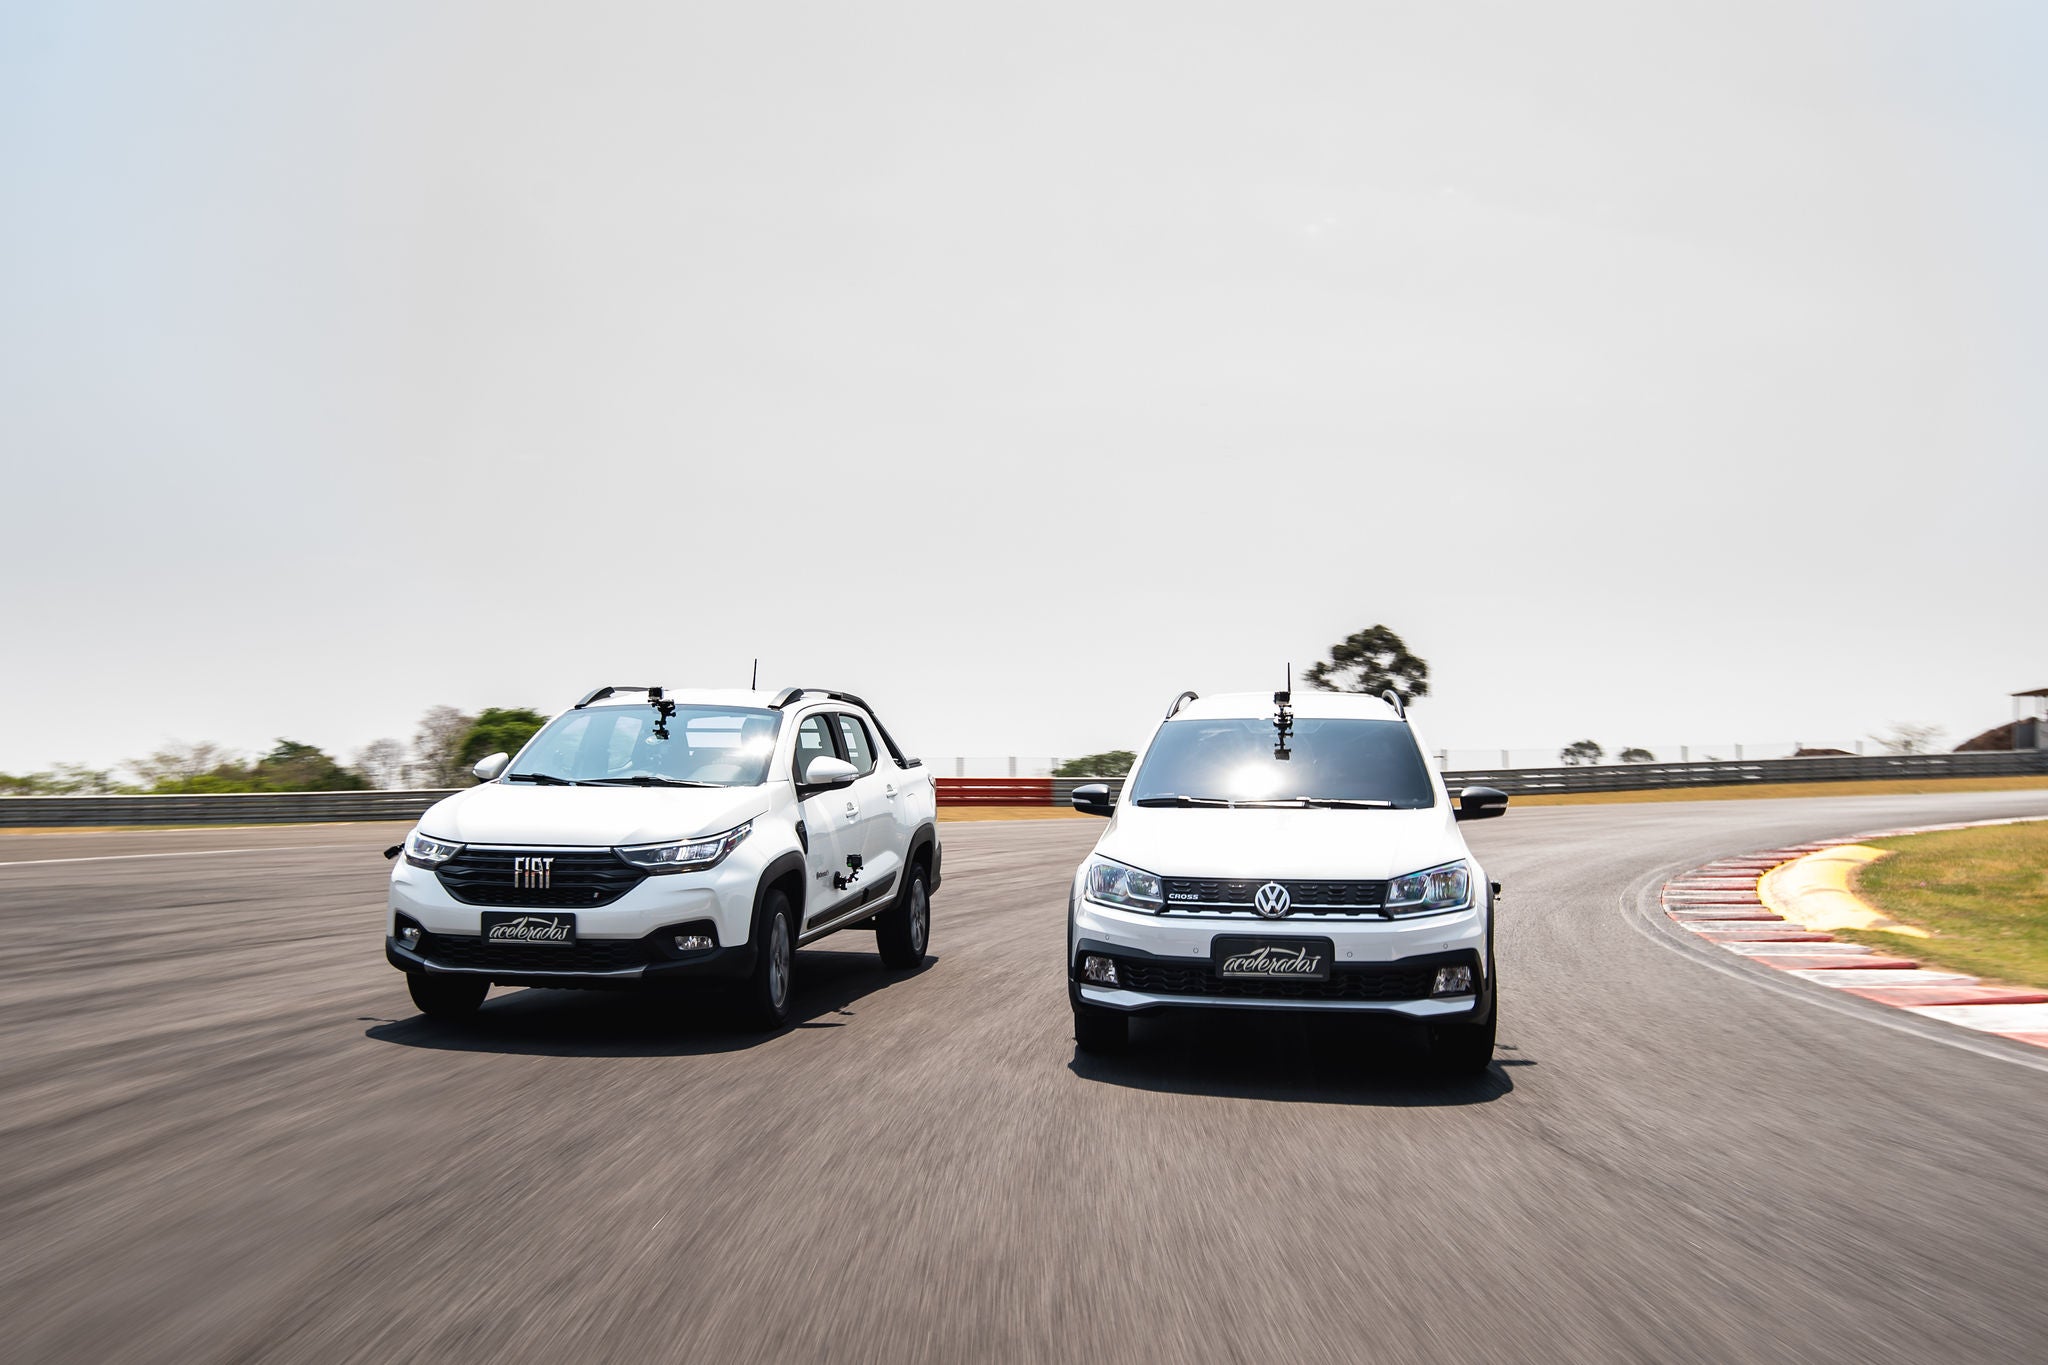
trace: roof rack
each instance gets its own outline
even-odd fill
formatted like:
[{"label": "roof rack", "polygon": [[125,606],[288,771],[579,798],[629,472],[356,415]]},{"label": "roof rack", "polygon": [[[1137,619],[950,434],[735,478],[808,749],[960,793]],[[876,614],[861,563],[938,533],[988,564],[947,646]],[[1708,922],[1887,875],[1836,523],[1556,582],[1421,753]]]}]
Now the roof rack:
[{"label": "roof rack", "polygon": [[850,693],[814,688],[786,687],[777,693],[770,703],[772,709],[783,709],[806,695],[817,694],[831,700],[841,701],[872,710],[863,699]]},{"label": "roof rack", "polygon": [[645,692],[651,700],[659,700],[663,692],[663,686],[610,685],[598,688],[583,697],[572,709],[582,709],[597,701],[604,699],[621,692]]},{"label": "roof rack", "polygon": [[1170,705],[1164,718],[1169,719],[1173,718],[1187,701],[1199,700],[1199,694],[1191,690],[1186,690],[1179,694]]},{"label": "roof rack", "polygon": [[1405,706],[1399,693],[1392,689],[1387,689],[1381,694],[1381,698],[1393,709],[1397,717],[1405,721]]}]

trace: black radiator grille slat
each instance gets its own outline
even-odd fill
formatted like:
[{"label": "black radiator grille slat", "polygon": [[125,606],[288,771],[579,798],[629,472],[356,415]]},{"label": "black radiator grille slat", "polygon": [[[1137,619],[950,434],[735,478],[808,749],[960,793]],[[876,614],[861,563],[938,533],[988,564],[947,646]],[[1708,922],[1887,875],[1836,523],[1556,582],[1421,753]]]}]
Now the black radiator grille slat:
[{"label": "black radiator grille slat", "polygon": [[1120,987],[1152,994],[1221,998],[1286,999],[1353,1001],[1408,1001],[1428,998],[1434,982],[1437,966],[1411,967],[1394,966],[1337,968],[1326,981],[1224,979],[1207,965],[1197,963],[1172,963],[1119,957],[1115,959]]},{"label": "black radiator grille slat", "polygon": [[[1374,880],[1305,880],[1274,879],[1287,889],[1291,902],[1290,913],[1379,913],[1386,901],[1387,882]],[[1252,910],[1256,893],[1269,879],[1213,879],[1165,878],[1164,887],[1167,911],[1182,910],[1214,913]]]},{"label": "black radiator grille slat", "polygon": [[[467,904],[521,908],[579,909],[610,904],[638,884],[647,874],[604,849],[490,848],[466,847],[436,869],[441,883],[455,899]],[[521,886],[515,871],[515,859],[552,858],[545,887]]]},{"label": "black radiator grille slat", "polygon": [[489,943],[477,936],[425,934],[416,951],[431,962],[444,966],[511,971],[548,972],[610,971],[646,965],[651,960],[645,940],[581,940],[569,945],[544,945],[517,943]]}]

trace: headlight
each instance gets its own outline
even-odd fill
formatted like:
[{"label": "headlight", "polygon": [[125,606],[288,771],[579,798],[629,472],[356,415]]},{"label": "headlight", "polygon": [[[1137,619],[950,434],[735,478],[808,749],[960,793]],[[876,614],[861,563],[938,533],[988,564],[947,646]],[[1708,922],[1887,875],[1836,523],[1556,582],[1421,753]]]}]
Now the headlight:
[{"label": "headlight", "polygon": [[1084,882],[1086,898],[1100,904],[1155,913],[1163,909],[1163,889],[1160,877],[1101,857],[1091,860]]},{"label": "headlight", "polygon": [[415,866],[431,869],[439,866],[461,850],[462,845],[432,838],[415,829],[407,838],[405,845],[405,860]]},{"label": "headlight", "polygon": [[1461,861],[1396,878],[1390,883],[1386,909],[1394,915],[1433,913],[1465,908],[1470,898],[1470,874],[1466,862]]},{"label": "headlight", "polygon": [[621,848],[614,850],[626,861],[650,873],[661,874],[700,871],[715,866],[731,853],[750,833],[751,821],[726,832],[697,840]]}]

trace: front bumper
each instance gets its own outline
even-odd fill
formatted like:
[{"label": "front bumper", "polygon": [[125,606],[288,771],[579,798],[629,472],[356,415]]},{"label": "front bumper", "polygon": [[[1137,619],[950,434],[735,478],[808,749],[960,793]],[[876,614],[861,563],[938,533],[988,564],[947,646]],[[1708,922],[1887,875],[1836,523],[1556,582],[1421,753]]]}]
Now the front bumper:
[{"label": "front bumper", "polygon": [[[1154,915],[1103,907],[1078,896],[1070,898],[1068,977],[1070,1002],[1127,1012],[1215,1008],[1391,1015],[1420,1020],[1484,1020],[1493,1009],[1494,983],[1490,939],[1490,908],[1483,905],[1445,915],[1393,920],[1322,917],[1271,921],[1232,916]],[[1211,940],[1219,935],[1329,938],[1335,953],[1329,984],[1225,982],[1212,973]],[[1429,992],[1437,967],[1471,966],[1476,988],[1470,995],[1432,997]],[[1081,956],[1092,953],[1132,965],[1118,985],[1097,984],[1080,978]]]},{"label": "front bumper", "polygon": [[581,940],[565,949],[563,961],[549,962],[550,946],[488,945],[475,936],[423,933],[417,947],[408,948],[389,934],[385,944],[388,963],[403,972],[485,978],[499,984],[567,988],[628,988],[674,981],[738,979],[747,975],[755,965],[755,945],[747,943],[679,953],[671,944],[677,933],[703,933],[713,928],[707,921],[671,925],[637,940]]},{"label": "front bumper", "polygon": [[708,921],[719,945],[741,945],[751,938],[753,910],[764,866],[765,841],[759,848],[751,839],[732,856],[705,872],[647,876],[607,904],[575,907],[467,902],[455,898],[433,870],[417,867],[400,858],[395,862],[389,887],[386,933],[395,934],[400,916],[410,919],[431,935],[474,936],[480,933],[482,914],[521,909],[574,909],[579,940],[635,940],[684,922]]}]

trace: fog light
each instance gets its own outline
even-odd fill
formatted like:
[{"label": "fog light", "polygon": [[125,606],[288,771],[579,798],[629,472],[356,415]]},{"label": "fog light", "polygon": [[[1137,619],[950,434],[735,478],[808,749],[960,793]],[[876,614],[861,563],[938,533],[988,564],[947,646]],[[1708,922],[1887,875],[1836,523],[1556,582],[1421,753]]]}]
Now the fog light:
[{"label": "fog light", "polygon": [[1100,984],[1111,985],[1119,984],[1115,962],[1106,956],[1088,955],[1083,958],[1083,975],[1088,981]]},{"label": "fog light", "polygon": [[407,949],[417,948],[421,938],[421,931],[419,927],[409,925],[402,928],[397,935],[399,943]]},{"label": "fog light", "polygon": [[1473,970],[1470,966],[1441,967],[1437,972],[1432,990],[1433,996],[1451,996],[1473,994]]},{"label": "fog light", "polygon": [[675,935],[675,945],[678,951],[696,951],[708,949],[715,945],[711,936],[700,934]]}]

